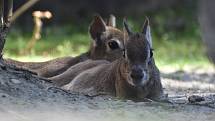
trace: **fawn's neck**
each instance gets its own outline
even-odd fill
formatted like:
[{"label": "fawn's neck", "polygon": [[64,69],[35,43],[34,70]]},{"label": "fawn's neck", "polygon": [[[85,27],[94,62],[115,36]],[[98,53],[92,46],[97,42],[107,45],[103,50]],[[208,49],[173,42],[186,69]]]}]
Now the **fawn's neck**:
[{"label": "fawn's neck", "polygon": [[121,58],[113,62],[112,67],[112,73],[115,78],[115,82],[114,82],[115,84],[116,96],[122,98],[131,98],[136,97],[136,89],[131,85],[127,82],[128,78],[129,71],[129,67],[128,62],[123,58]]},{"label": "fawn's neck", "polygon": [[[90,47],[90,51],[89,49],[88,54],[89,58],[94,60],[103,59],[104,58],[105,48],[105,47],[101,45],[99,46],[94,45],[94,43],[91,43]],[[95,41],[94,39],[93,41]]]}]

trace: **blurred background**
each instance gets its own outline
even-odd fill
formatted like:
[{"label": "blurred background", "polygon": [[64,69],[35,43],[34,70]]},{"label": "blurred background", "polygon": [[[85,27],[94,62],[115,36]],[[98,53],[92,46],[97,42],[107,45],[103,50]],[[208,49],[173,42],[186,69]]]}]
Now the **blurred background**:
[{"label": "blurred background", "polygon": [[[43,61],[62,56],[75,56],[87,51],[90,43],[91,39],[88,33],[88,27],[92,20],[94,14],[99,13],[104,18],[109,18],[109,14],[115,14],[118,28],[122,29],[122,20],[125,15],[127,17],[129,22],[136,31],[140,30],[144,22],[145,16],[149,16],[153,38],[153,45],[156,53],[154,54],[157,65],[161,68],[167,68],[183,70],[186,69],[191,69],[204,68],[208,70],[212,69],[212,65],[209,61],[206,55],[206,49],[204,45],[205,41],[202,41],[200,25],[204,25],[199,23],[202,19],[199,19],[201,15],[206,15],[201,13],[204,9],[204,2],[209,0],[200,1],[196,0],[119,0],[39,0],[36,4],[29,9],[16,19],[10,31],[4,52],[4,56],[7,58],[13,58],[22,61]],[[23,54],[23,51],[32,37],[34,27],[34,23],[32,15],[33,12],[38,10],[45,11],[49,10],[52,14],[52,18],[48,19],[42,19],[43,23],[41,37],[36,43],[34,47],[26,54]],[[14,0],[15,11],[17,9],[29,0]]]}]

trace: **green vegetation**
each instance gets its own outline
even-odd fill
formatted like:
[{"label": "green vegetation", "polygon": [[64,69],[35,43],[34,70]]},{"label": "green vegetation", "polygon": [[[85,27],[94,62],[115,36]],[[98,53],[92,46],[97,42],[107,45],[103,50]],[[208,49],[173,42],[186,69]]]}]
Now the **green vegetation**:
[{"label": "green vegetation", "polygon": [[[152,24],[153,44],[155,51],[155,59],[159,67],[160,66],[173,66],[179,69],[183,69],[187,66],[194,66],[207,67],[211,65],[205,55],[204,51],[205,49],[203,45],[201,40],[200,33],[197,20],[192,17],[194,13],[190,13],[184,14],[187,12],[186,9],[182,11],[176,9],[177,15],[171,10],[164,10],[159,13],[156,13],[156,17],[153,13],[149,13],[152,20]],[[53,27],[44,28],[43,31],[42,37],[36,44],[36,45],[29,55],[23,56],[21,53],[25,47],[27,42],[31,39],[31,32],[24,32],[18,29],[12,29],[9,34],[5,49],[5,57],[14,58],[24,61],[42,61],[62,56],[75,56],[88,50],[91,40],[88,34],[88,27],[90,20],[88,22],[84,23],[80,26],[79,24],[75,23],[67,26]],[[133,25],[134,29],[138,31],[143,23],[144,18],[136,17],[138,19],[132,19],[132,17],[127,19],[131,25]],[[122,18],[117,18],[117,24],[121,27]],[[183,21],[179,21],[179,25],[174,23],[177,19],[181,19]]]},{"label": "green vegetation", "polygon": [[[58,33],[56,32],[43,35],[41,40],[39,40],[34,48],[31,52],[31,54],[27,56],[23,56],[20,54],[28,41],[30,39],[30,35],[26,35],[18,31],[13,31],[9,34],[5,49],[5,57],[20,58],[25,60],[23,61],[33,61],[31,60],[37,61],[53,58],[61,56],[67,56],[69,55],[74,56],[87,51],[91,40],[87,32],[83,33],[75,33],[71,34]],[[202,46],[202,42],[199,38],[185,37],[187,38],[180,37],[182,38],[172,38],[168,33],[159,38],[155,36],[153,38],[153,43],[155,51],[154,53],[156,60],[159,65],[177,64],[181,66],[193,64],[200,64],[207,65],[208,63],[207,59],[204,54],[204,47]],[[66,31],[65,29],[61,31]]]}]

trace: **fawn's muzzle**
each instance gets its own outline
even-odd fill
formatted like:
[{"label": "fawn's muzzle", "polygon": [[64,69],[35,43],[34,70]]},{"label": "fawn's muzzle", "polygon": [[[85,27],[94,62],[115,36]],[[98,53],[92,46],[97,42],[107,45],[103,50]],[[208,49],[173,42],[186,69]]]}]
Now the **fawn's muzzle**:
[{"label": "fawn's muzzle", "polygon": [[144,75],[142,72],[143,71],[132,71],[131,74],[131,78],[134,79],[142,79]]},{"label": "fawn's muzzle", "polygon": [[144,70],[139,66],[133,66],[131,71],[130,75],[132,79],[134,84],[137,85],[142,85],[142,82],[143,84],[145,80],[147,75],[146,74]]}]

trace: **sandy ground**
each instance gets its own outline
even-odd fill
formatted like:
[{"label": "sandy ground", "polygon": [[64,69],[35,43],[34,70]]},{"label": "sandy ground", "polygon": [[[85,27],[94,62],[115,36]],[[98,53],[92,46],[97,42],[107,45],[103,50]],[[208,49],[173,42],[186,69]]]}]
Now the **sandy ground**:
[{"label": "sandy ground", "polygon": [[[162,83],[165,89],[165,94],[167,92],[171,103],[151,102],[135,102],[128,100],[121,100],[110,97],[89,97],[87,96],[69,93],[60,89],[53,87],[50,83],[45,80],[36,78],[36,76],[24,71],[23,72],[17,71],[13,69],[0,67],[0,121],[37,121],[39,120],[46,121],[115,121],[123,120],[124,121],[181,121],[214,121],[215,117],[215,73],[208,71],[200,71],[196,70],[188,71],[178,71],[166,72],[162,70]],[[194,98],[194,102],[189,101],[194,94],[200,97]],[[204,99],[198,102],[198,98]]]}]

